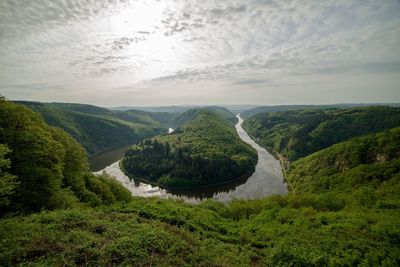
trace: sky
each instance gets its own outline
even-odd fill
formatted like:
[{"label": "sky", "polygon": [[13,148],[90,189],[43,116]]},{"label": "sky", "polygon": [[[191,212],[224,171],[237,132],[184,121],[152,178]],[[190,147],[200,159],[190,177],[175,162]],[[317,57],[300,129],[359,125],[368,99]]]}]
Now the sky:
[{"label": "sky", "polygon": [[118,0],[0,0],[0,94],[10,99],[23,100],[88,103],[104,106],[142,106],[196,104],[253,104],[257,105],[400,102],[400,0],[256,0],[252,1],[238,0]]}]

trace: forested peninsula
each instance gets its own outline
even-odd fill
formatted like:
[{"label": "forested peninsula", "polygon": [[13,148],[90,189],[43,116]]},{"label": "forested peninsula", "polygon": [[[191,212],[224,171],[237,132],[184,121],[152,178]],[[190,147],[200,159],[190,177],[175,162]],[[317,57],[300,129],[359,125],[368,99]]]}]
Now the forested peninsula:
[{"label": "forested peninsula", "polygon": [[217,184],[230,181],[253,173],[257,160],[257,153],[251,146],[241,140],[232,124],[228,120],[210,110],[200,109],[187,111],[189,120],[171,134],[167,134],[144,140],[127,151],[122,163],[122,167],[131,177],[167,188],[190,188]]}]

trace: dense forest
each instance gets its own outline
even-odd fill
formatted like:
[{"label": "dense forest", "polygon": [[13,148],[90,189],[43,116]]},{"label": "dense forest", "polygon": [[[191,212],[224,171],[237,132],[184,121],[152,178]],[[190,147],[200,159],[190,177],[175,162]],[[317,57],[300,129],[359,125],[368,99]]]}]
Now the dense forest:
[{"label": "dense forest", "polygon": [[260,106],[245,110],[241,113],[242,118],[246,119],[250,118],[255,115],[265,113],[278,112],[291,111],[307,109],[309,110],[322,109],[345,109],[362,107],[379,106],[383,106],[400,107],[400,103],[387,103],[383,104],[338,104],[316,105],[287,105],[265,106]]},{"label": "dense forest", "polygon": [[[188,204],[178,200],[167,200],[133,197],[118,183],[106,175],[94,176],[88,170],[85,151],[73,138],[60,129],[47,125],[39,115],[25,107],[0,99],[0,266],[243,266],[400,266],[400,237],[399,224],[400,210],[399,141],[400,129],[396,128],[347,140],[293,162],[288,175],[289,194],[285,196],[273,196],[256,200],[235,200],[225,203],[208,200],[196,205]],[[232,129],[230,124],[224,122],[228,129]],[[166,136],[176,141],[172,134]]]},{"label": "dense forest", "polygon": [[117,200],[129,200],[131,195],[122,185],[105,175],[101,177],[96,177],[89,171],[86,152],[78,142],[61,129],[49,126],[44,122],[40,115],[21,105],[12,103],[1,98],[0,103],[0,168],[1,181],[0,202],[1,214],[8,212],[22,212],[39,211],[44,208],[49,209],[73,207],[85,202],[90,206],[98,205],[104,202],[111,203]]},{"label": "dense forest", "polygon": [[221,117],[226,119],[232,123],[232,124],[236,124],[237,123],[237,119],[235,115],[227,109],[225,108],[212,106],[208,106],[208,107],[197,108],[193,108],[181,113],[176,114],[171,120],[169,123],[170,127],[172,127],[175,129],[180,127],[195,117],[197,113],[200,109],[205,109],[207,110],[215,113]]},{"label": "dense forest", "polygon": [[[400,128],[394,128],[381,133],[367,135],[336,144],[326,149],[317,152],[293,162],[288,173],[287,180],[293,193],[322,192],[335,192],[348,193],[356,191],[360,193],[370,194],[385,191],[393,193],[394,191],[400,192],[399,187],[400,177]],[[400,198],[400,193],[397,193],[383,198],[391,201],[395,197]],[[374,197],[365,195],[367,201],[373,201]]]},{"label": "dense forest", "polygon": [[242,141],[229,121],[213,112],[206,109],[197,109],[185,112],[189,118],[186,123],[172,133],[145,140],[134,146],[126,153],[122,163],[124,170],[136,179],[144,180],[163,187],[175,188],[192,187],[210,185],[228,181],[250,174],[254,169],[257,159],[257,152],[247,144]]},{"label": "dense forest", "polygon": [[279,153],[290,160],[294,160],[353,137],[360,136],[365,134],[374,133],[387,129],[400,126],[400,108],[390,107],[364,107],[348,109],[299,110],[258,114],[245,121],[243,124],[244,129],[260,144],[269,150],[274,153]]},{"label": "dense forest", "polygon": [[[90,156],[92,156],[106,150],[129,144],[134,144],[146,138],[149,138],[167,132],[168,128],[178,128],[192,118],[199,108],[194,108],[184,107],[172,109],[165,108],[168,112],[154,110],[150,108],[151,111],[146,111],[134,109],[114,110],[96,106],[84,104],[66,103],[46,103],[26,101],[16,101],[16,103],[24,105],[39,113],[49,125],[58,127],[64,130],[76,139],[86,150]],[[234,123],[238,119],[228,110],[221,107],[208,106],[203,108],[212,111]]]},{"label": "dense forest", "polygon": [[25,105],[42,115],[45,121],[49,124],[63,129],[71,135],[85,148],[89,155],[93,155],[106,150],[128,144],[133,144],[145,138],[151,137],[161,133],[167,132],[168,126],[168,122],[173,118],[172,114],[164,112],[148,112],[136,110],[119,111],[115,111],[95,106],[82,104],[48,103],[19,101],[18,103]]}]

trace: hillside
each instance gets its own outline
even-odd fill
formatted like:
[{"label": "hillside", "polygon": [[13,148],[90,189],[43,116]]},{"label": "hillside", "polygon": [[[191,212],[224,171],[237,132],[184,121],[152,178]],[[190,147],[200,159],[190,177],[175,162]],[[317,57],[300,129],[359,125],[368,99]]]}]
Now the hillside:
[{"label": "hillside", "polygon": [[6,212],[25,212],[38,211],[44,208],[49,209],[75,207],[84,202],[90,205],[97,205],[103,202],[113,203],[118,199],[130,200],[130,193],[118,183],[106,176],[96,177],[89,171],[86,154],[83,148],[70,136],[59,128],[51,127],[44,122],[40,115],[23,106],[6,101],[1,98],[0,103],[0,182],[1,186],[0,197],[0,215]]},{"label": "hillside", "polygon": [[306,110],[301,110],[271,113],[258,114],[244,121],[243,126],[246,131],[260,144],[273,152],[278,152],[290,160],[294,160],[353,137],[360,136],[365,134],[374,133],[387,129],[400,126],[400,108],[388,107],[366,107],[362,108],[342,109]]},{"label": "hillside", "polygon": [[[395,128],[382,133],[367,135],[336,144],[326,149],[317,152],[293,162],[290,166],[290,170],[286,178],[288,183],[290,184],[289,189],[298,194],[310,192],[318,193],[323,192],[346,192],[350,193],[361,188],[377,192],[382,191],[382,187],[392,187],[391,190],[399,192],[400,178],[400,128]],[[400,200],[400,194],[396,193],[397,200]]]},{"label": "hillside", "polygon": [[192,106],[120,106],[116,107],[112,107],[109,109],[118,111],[135,110],[139,110],[147,112],[164,112],[173,114],[182,113],[190,109],[195,108]]},{"label": "hillside", "polygon": [[132,147],[126,154],[122,164],[127,173],[136,179],[145,180],[160,186],[173,187],[192,187],[215,184],[228,181],[250,173],[254,170],[257,159],[256,151],[240,139],[234,128],[227,120],[208,110],[192,110],[191,116],[185,124],[171,134],[162,135],[155,138],[146,140]]},{"label": "hillside", "polygon": [[79,208],[39,213],[22,217],[0,219],[0,238],[3,242],[0,248],[0,263],[4,266],[22,265],[135,266],[356,266],[399,266],[399,252],[398,210],[383,208],[350,205],[341,198],[327,195],[308,195],[306,196],[276,196],[261,200],[247,201],[236,200],[229,204],[208,201],[198,205],[191,205],[172,200],[145,199],[137,198],[127,204],[105,206],[94,209],[85,209]]},{"label": "hillside", "polygon": [[169,122],[170,127],[174,128],[175,129],[180,127],[186,123],[187,122],[194,118],[194,117],[200,109],[207,110],[215,113],[225,119],[229,121],[233,124],[237,123],[237,119],[234,114],[227,109],[225,108],[220,107],[208,106],[209,107],[199,108],[193,108],[181,113],[175,115]]},{"label": "hillside", "polygon": [[400,103],[386,103],[382,104],[378,103],[362,104],[352,103],[354,104],[348,103],[350,104],[343,104],[321,105],[286,105],[266,106],[262,106],[251,108],[246,110],[241,114],[244,119],[246,119],[258,114],[274,112],[279,112],[296,110],[309,109],[329,109],[327,108],[334,109],[332,108],[338,109],[355,108],[360,107],[377,106],[381,106],[400,107]]},{"label": "hillside", "polygon": [[46,122],[50,125],[60,127],[74,137],[86,150],[91,156],[105,150],[128,144],[133,144],[145,138],[166,132],[166,128],[163,124],[170,120],[171,116],[169,113],[150,113],[142,111],[131,110],[125,111],[113,111],[103,108],[90,105],[79,104],[57,103],[19,102],[29,107],[42,115]]}]

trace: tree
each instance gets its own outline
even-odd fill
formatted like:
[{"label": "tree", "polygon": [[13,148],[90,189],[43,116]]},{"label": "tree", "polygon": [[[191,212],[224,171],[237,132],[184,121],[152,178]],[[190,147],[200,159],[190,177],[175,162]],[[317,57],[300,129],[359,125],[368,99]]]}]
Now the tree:
[{"label": "tree", "polygon": [[32,210],[39,210],[44,207],[49,208],[55,208],[60,201],[60,195],[63,164],[62,159],[65,151],[62,145],[53,139],[49,127],[44,122],[40,116],[27,108],[2,100],[0,103],[0,143],[6,144],[11,150],[10,156],[11,164],[10,172],[18,177],[18,181],[20,185],[13,196],[13,200],[17,209]]},{"label": "tree", "polygon": [[52,137],[56,140],[63,145],[65,152],[63,155],[63,172],[62,187],[70,187],[75,194],[81,199],[85,194],[86,191],[84,177],[89,170],[87,159],[87,155],[85,151],[81,145],[74,139],[61,129],[57,128],[52,128]]},{"label": "tree", "polygon": [[7,154],[9,154],[10,150],[6,145],[0,144],[0,207],[8,205],[10,202],[10,196],[14,193],[15,189],[18,185],[18,183],[15,176],[9,173],[8,174],[9,167],[10,169],[11,162],[9,158],[7,158]]}]

